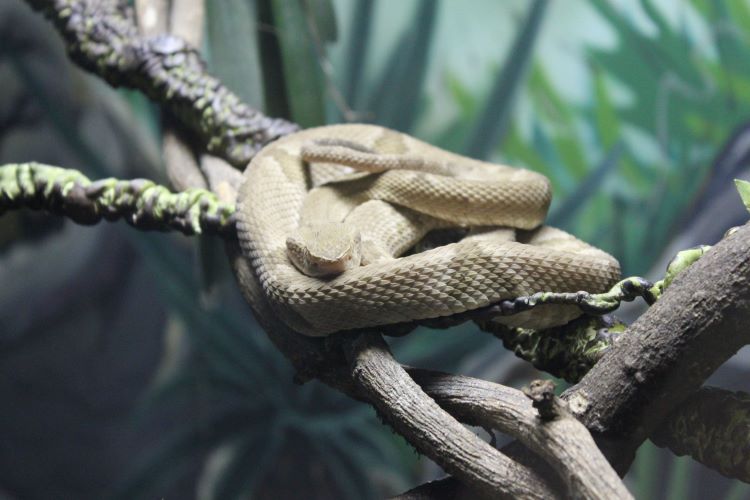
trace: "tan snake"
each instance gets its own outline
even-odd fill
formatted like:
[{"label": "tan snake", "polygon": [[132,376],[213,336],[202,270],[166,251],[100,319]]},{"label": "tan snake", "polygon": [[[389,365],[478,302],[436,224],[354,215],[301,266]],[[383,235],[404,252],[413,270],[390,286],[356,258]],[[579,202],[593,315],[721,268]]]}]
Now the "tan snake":
[{"label": "tan snake", "polygon": [[[446,316],[483,307],[503,300],[542,291],[567,292],[582,290],[597,292],[606,290],[621,277],[616,259],[560,230],[542,225],[551,198],[548,179],[531,171],[477,161],[439,149],[404,134],[372,125],[346,124],[309,129],[285,137],[264,147],[249,164],[238,197],[238,233],[242,249],[252,271],[256,297],[289,327],[305,335],[320,336],[340,331]],[[333,276],[315,277],[301,272],[289,256],[304,260],[305,243],[324,252],[329,242],[341,244],[358,237],[362,240],[362,265],[354,265]],[[581,313],[573,306],[544,305],[533,311],[498,319],[507,325],[539,328],[563,324]],[[433,228],[470,227],[469,234],[458,242],[403,256]]]}]

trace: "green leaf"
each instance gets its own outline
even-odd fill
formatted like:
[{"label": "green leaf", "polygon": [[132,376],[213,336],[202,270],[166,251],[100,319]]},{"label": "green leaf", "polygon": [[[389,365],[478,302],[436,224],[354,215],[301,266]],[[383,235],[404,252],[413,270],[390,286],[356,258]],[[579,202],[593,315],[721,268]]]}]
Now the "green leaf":
[{"label": "green leaf", "polygon": [[565,201],[552,212],[548,220],[549,225],[559,226],[565,229],[576,212],[597,194],[601,191],[602,185],[606,179],[614,173],[622,154],[622,145],[618,142],[607,154],[598,166],[590,172],[583,182],[579,183],[574,191],[566,197]]},{"label": "green leaf", "polygon": [[320,42],[325,43],[330,43],[335,42],[338,38],[338,28],[333,4],[331,0],[305,0],[317,33]]},{"label": "green leaf", "polygon": [[374,121],[379,124],[406,132],[410,131],[414,124],[420,107],[430,50],[439,4],[439,0],[420,0],[412,20],[394,48],[391,54],[368,107],[374,115]]},{"label": "green leaf", "polygon": [[209,69],[230,89],[254,108],[263,108],[263,79],[261,73],[259,48],[256,27],[259,23],[256,2],[245,0],[227,0],[220,2],[206,1],[208,61]]},{"label": "green leaf", "polygon": [[607,88],[604,72],[596,65],[593,70],[594,76],[594,93],[595,91],[594,111],[597,133],[602,146],[606,149],[611,149],[619,138],[621,133],[618,115]]},{"label": "green leaf", "polygon": [[555,174],[551,170],[545,159],[538,150],[527,143],[521,136],[521,134],[517,127],[511,126],[508,136],[503,147],[503,152],[505,156],[511,159],[513,163],[520,167],[528,168],[535,171],[543,174],[550,178],[555,191],[559,189],[559,182]]},{"label": "green leaf", "polygon": [[673,457],[671,463],[671,468],[669,480],[666,490],[668,493],[667,500],[681,500],[689,497],[689,492],[691,491],[690,484],[695,463],[691,457],[685,456]]},{"label": "green leaf", "polygon": [[729,10],[728,16],[741,31],[746,44],[750,39],[750,7],[744,2],[727,2],[727,6]]},{"label": "green leaf", "polygon": [[745,207],[750,211],[750,182],[743,180],[735,179],[735,184],[737,188],[739,194]]},{"label": "green leaf", "polygon": [[367,59],[373,15],[373,0],[358,0],[353,11],[348,38],[348,43],[345,58],[345,77],[343,87],[344,99],[351,108],[357,109],[360,95],[359,90],[362,83],[362,77]]},{"label": "green leaf", "polygon": [[326,122],[325,107],[325,84],[320,62],[320,53],[324,48],[311,35],[310,26],[312,22],[312,15],[302,0],[270,0],[274,24],[280,47],[286,93],[291,112],[291,119],[304,128],[322,125]]},{"label": "green leaf", "polygon": [[516,93],[522,82],[532,54],[532,50],[549,0],[535,0],[529,9],[528,14],[513,44],[508,53],[509,55],[494,84],[486,103],[483,107],[484,111],[479,117],[474,126],[465,149],[467,155],[477,158],[487,158],[491,152],[505,137]]}]

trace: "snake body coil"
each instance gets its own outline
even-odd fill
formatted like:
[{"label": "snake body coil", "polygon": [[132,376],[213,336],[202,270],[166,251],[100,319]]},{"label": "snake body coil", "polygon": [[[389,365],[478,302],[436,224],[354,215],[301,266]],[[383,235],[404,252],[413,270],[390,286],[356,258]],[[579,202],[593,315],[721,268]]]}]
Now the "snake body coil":
[{"label": "snake body coil", "polygon": [[[542,291],[569,292],[581,290],[604,291],[620,278],[617,260],[559,230],[541,225],[550,201],[549,183],[543,176],[529,171],[486,163],[452,154],[397,132],[371,125],[336,125],[307,130],[287,136],[265,147],[248,165],[238,199],[238,236],[257,288],[254,300],[262,299],[278,319],[297,332],[318,337],[338,331],[440,317],[476,309],[507,299]],[[356,211],[372,210],[380,218],[362,230],[386,256],[327,279],[302,274],[288,258],[287,240],[305,219],[326,222],[363,219]],[[457,242],[410,255],[400,254],[430,229],[445,226],[458,227],[488,226]],[[539,328],[565,323],[581,312],[570,306],[543,306],[529,315],[522,314],[501,319],[506,325]],[[348,167],[370,173],[352,172]]]}]

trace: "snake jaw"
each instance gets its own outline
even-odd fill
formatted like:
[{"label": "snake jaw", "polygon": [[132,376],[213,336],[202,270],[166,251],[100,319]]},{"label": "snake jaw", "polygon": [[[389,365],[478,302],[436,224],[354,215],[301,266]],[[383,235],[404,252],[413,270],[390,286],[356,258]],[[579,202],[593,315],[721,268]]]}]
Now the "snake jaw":
[{"label": "snake jaw", "polygon": [[287,255],[296,268],[304,274],[313,277],[329,277],[338,275],[350,269],[360,266],[362,258],[362,244],[360,231],[347,223],[325,223],[309,224],[301,226],[291,235],[286,239]]}]

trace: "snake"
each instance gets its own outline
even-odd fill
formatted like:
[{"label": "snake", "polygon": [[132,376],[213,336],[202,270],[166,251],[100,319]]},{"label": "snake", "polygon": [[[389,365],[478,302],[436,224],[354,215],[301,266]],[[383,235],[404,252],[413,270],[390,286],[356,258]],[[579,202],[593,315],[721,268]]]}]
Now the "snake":
[{"label": "snake", "polygon": [[[371,124],[342,124],[311,128],[282,137],[264,147],[245,168],[237,199],[237,235],[254,290],[248,294],[255,309],[269,312],[291,329],[306,336],[326,336],[333,333],[452,316],[543,290],[557,292],[604,291],[620,279],[619,262],[607,253],[563,231],[543,224],[551,201],[550,181],[534,171],[476,160],[437,147],[397,131]],[[573,305],[544,305],[531,311],[497,319],[512,327],[540,328],[565,324],[582,313]],[[444,244],[430,244],[430,236],[442,232],[455,235]]]}]

